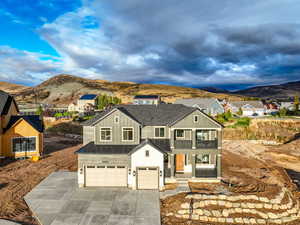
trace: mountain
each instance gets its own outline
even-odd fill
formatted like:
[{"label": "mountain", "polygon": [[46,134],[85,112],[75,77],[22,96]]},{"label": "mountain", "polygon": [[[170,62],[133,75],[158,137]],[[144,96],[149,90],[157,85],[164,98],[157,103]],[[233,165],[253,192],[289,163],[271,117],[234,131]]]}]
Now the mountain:
[{"label": "mountain", "polygon": [[235,94],[253,97],[258,97],[266,99],[268,98],[277,99],[288,99],[292,98],[297,95],[298,96],[300,96],[300,81],[295,81],[297,82],[290,82],[282,84],[277,85],[261,86],[254,87],[246,89],[233,92],[231,93]]},{"label": "mountain", "polygon": [[125,103],[131,102],[133,96],[138,94],[147,95],[152,94],[157,95],[161,95],[164,102],[173,102],[179,98],[205,97],[226,98],[234,100],[240,100],[241,97],[234,95],[212,93],[194,88],[182,87],[168,85],[150,84],[142,84],[131,82],[112,82],[104,80],[96,80],[88,79],[66,74],[62,74],[53,77],[34,87],[29,87],[16,93],[16,100],[21,103],[32,103],[36,102],[61,105],[65,105],[77,100],[80,95],[89,93],[92,94],[105,94],[118,96]]},{"label": "mountain", "polygon": [[0,90],[2,90],[11,94],[14,94],[25,90],[30,87],[27,87],[22,85],[14,84],[6,82],[4,82],[0,81]]},{"label": "mountain", "polygon": [[215,93],[229,93],[229,91],[225,89],[214,87],[203,87],[199,88],[199,89],[210,92]]}]

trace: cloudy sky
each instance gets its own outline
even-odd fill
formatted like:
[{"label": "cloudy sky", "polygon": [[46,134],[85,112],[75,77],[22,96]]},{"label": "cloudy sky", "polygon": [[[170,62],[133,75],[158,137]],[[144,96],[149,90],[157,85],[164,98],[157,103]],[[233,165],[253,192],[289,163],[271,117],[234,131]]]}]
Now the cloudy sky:
[{"label": "cloudy sky", "polygon": [[113,81],[128,81],[182,85],[195,87],[212,86],[234,89],[238,89],[255,85],[274,84],[290,81],[300,80],[300,0],[224,0],[220,1],[202,0],[93,0],[0,0],[0,81],[14,82],[27,85],[36,85],[42,81],[60,73],[66,73],[93,79],[105,79]]}]

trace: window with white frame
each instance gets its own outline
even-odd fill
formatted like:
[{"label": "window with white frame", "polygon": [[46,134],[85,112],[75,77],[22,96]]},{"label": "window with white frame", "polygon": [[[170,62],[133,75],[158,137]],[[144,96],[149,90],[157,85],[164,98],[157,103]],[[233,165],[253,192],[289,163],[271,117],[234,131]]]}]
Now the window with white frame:
[{"label": "window with white frame", "polygon": [[178,130],[176,130],[176,138],[184,138],[185,134],[184,135],[184,130],[180,129]]},{"label": "window with white frame", "polygon": [[123,141],[133,141],[133,128],[122,128],[122,135]]},{"label": "window with white frame", "polygon": [[112,139],[112,133],[111,128],[100,128],[100,140],[103,141],[111,141]]},{"label": "window with white frame", "polygon": [[36,151],[36,137],[17,137],[12,139],[13,152],[32,152]]},{"label": "window with white frame", "polygon": [[156,127],[155,130],[154,135],[156,138],[160,138],[165,137],[165,128],[163,127]]},{"label": "window with white frame", "polygon": [[119,123],[119,116],[115,116],[114,119],[114,123],[117,124]]},{"label": "window with white frame", "polygon": [[199,121],[199,116],[198,115],[194,115],[194,123],[198,123]]}]

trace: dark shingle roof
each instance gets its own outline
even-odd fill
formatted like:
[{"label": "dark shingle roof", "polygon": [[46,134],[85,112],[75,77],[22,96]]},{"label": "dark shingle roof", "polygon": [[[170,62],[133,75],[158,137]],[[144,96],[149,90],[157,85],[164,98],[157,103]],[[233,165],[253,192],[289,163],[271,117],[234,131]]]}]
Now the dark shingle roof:
[{"label": "dark shingle roof", "polygon": [[80,100],[92,100],[96,98],[98,96],[94,94],[87,94],[82,96],[81,95]]},{"label": "dark shingle roof", "polygon": [[44,131],[44,127],[43,122],[38,115],[29,115],[25,116],[13,116],[11,117],[9,122],[6,128],[5,127],[5,131],[11,128],[15,123],[21,119],[23,119],[28,122],[31,126],[37,130],[37,131],[42,132]]},{"label": "dark shingle roof", "polygon": [[118,109],[135,120],[139,123],[144,126],[162,126],[167,125],[176,121],[182,118],[191,113],[197,109],[179,104],[161,104],[157,105],[120,105],[108,110],[101,113],[97,115],[92,119],[81,124],[85,126],[90,126],[107,114],[116,108]]},{"label": "dark shingle roof", "polygon": [[158,99],[159,97],[159,95],[137,95],[133,98],[136,99]]},{"label": "dark shingle roof", "polygon": [[5,115],[7,114],[11,104],[14,103],[16,104],[12,96],[5,92],[0,90],[0,115]]},{"label": "dark shingle roof", "polygon": [[152,145],[162,152],[171,152],[169,139],[143,139],[139,145],[95,145],[94,142],[91,142],[81,148],[77,151],[74,153],[85,154],[128,154],[138,149],[144,145],[148,143]]}]

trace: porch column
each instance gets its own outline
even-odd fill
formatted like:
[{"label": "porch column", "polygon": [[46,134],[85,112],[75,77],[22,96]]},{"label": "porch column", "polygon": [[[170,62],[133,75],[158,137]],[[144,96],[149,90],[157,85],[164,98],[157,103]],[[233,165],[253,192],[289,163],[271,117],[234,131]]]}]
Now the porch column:
[{"label": "porch column", "polygon": [[170,154],[171,158],[170,156],[170,161],[171,165],[170,163],[171,167],[170,169],[171,171],[171,178],[174,178],[175,172],[175,165],[174,164],[175,158],[174,154]]},{"label": "porch column", "polygon": [[222,176],[222,169],[221,166],[222,168],[222,163],[221,158],[222,156],[220,151],[217,155],[217,178],[221,178]]},{"label": "porch column", "polygon": [[222,147],[222,130],[218,130],[217,132],[218,144],[218,149],[221,149]]},{"label": "porch column", "polygon": [[192,161],[192,178],[195,178],[196,176],[196,163],[195,158],[196,160],[196,155],[194,154],[192,154],[191,163]]},{"label": "porch column", "polygon": [[174,149],[174,138],[175,140],[174,135],[175,130],[174,129],[170,129],[172,130],[171,131],[170,130],[171,134],[170,140],[171,138],[170,143],[170,148],[173,149]]},{"label": "porch column", "polygon": [[196,149],[196,129],[192,129],[192,149]]}]

